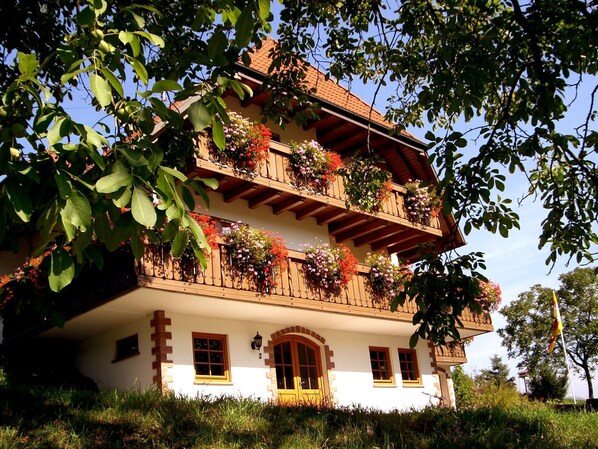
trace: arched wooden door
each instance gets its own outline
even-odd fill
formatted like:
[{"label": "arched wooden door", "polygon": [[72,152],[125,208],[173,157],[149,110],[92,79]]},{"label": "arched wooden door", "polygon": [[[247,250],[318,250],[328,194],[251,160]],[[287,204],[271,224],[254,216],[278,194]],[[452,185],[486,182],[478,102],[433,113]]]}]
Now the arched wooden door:
[{"label": "arched wooden door", "polygon": [[320,349],[316,344],[300,336],[287,336],[274,343],[274,359],[279,403],[306,403],[317,404],[323,401],[324,395]]}]

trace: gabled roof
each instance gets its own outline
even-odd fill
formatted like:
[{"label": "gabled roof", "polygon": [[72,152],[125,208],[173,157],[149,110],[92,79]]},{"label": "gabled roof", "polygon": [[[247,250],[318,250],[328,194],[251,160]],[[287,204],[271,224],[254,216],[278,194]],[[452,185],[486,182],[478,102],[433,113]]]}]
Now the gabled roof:
[{"label": "gabled roof", "polygon": [[[313,66],[308,64],[305,79],[308,88],[315,89],[314,98],[333,105],[345,111],[356,115],[368,121],[380,125],[389,130],[393,129],[394,125],[385,119],[384,115],[347,89],[330,78],[326,79],[326,75]],[[251,63],[248,67],[264,76],[267,76],[271,61],[270,54],[277,44],[275,40],[271,38],[266,38],[262,43],[261,48],[254,48],[251,53]],[[401,134],[411,139],[416,139],[414,136],[407,132],[401,130]]]}]

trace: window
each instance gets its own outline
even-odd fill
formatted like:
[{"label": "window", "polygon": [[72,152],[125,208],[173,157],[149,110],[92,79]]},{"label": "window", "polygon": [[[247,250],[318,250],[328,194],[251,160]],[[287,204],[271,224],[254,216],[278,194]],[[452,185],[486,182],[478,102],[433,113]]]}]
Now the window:
[{"label": "window", "polygon": [[211,334],[193,333],[193,355],[196,378],[201,381],[217,381],[230,382],[230,372],[228,358],[227,342],[226,335]]},{"label": "window", "polygon": [[411,385],[420,384],[421,382],[417,361],[416,351],[409,349],[398,349],[398,354],[399,358],[400,368],[403,384]]},{"label": "window", "polygon": [[113,363],[138,355],[139,355],[138,334],[135,334],[116,341],[115,356]]},{"label": "window", "polygon": [[375,386],[376,385],[394,385],[394,378],[390,358],[389,348],[381,347],[370,347],[369,349],[371,366]]}]

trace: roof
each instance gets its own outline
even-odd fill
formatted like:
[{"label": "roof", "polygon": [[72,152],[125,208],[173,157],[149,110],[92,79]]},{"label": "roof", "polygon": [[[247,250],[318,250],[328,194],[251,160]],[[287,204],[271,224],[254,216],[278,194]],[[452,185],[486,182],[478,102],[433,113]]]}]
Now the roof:
[{"label": "roof", "polygon": [[[305,80],[308,88],[316,90],[312,95],[315,99],[324,101],[361,117],[367,120],[383,126],[391,130],[395,125],[385,119],[383,115],[369,104],[365,102],[346,88],[329,78],[327,79],[325,74],[313,66],[308,63]],[[261,49],[256,47],[252,50],[250,68],[267,77],[271,62],[270,53],[277,43],[273,38],[266,38],[262,43]],[[414,139],[414,136],[402,130],[401,134]]]}]

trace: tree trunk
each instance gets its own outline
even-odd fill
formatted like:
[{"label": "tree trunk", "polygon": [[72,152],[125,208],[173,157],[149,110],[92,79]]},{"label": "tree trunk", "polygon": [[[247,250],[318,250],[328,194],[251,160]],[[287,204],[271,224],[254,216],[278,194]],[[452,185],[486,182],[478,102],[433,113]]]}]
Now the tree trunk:
[{"label": "tree trunk", "polygon": [[591,372],[588,366],[586,364],[583,368],[588,388],[588,398],[590,399],[594,399],[594,394],[592,381]]}]

